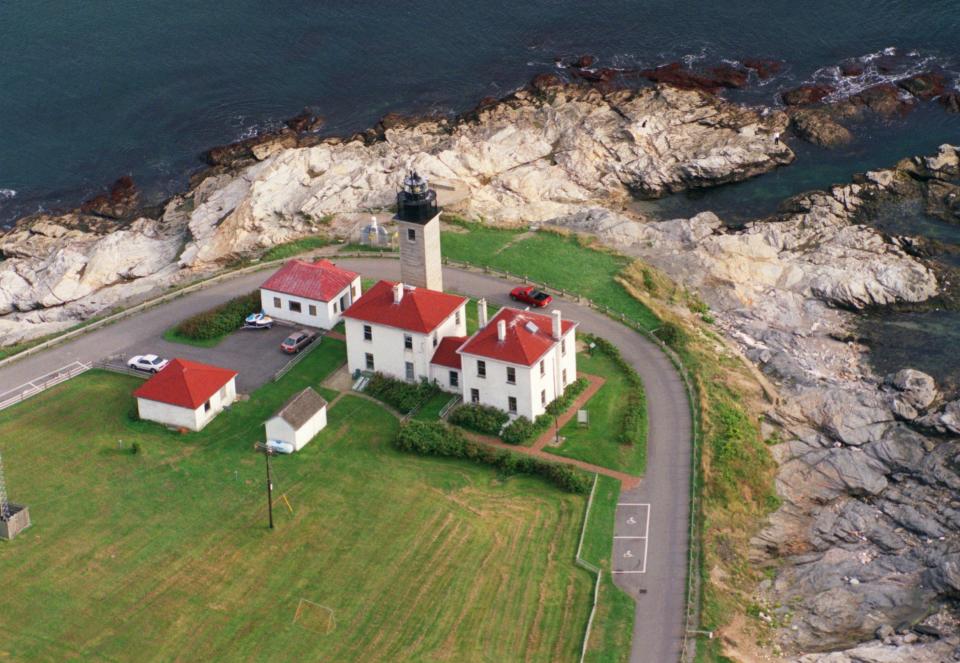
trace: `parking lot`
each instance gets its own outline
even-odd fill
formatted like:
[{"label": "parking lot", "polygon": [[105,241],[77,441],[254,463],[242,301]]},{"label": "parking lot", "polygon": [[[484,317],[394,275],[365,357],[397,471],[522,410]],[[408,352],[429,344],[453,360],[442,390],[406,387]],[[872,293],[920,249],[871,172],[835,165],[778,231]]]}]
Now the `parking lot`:
[{"label": "parking lot", "polygon": [[649,537],[650,511],[650,504],[642,503],[625,502],[617,504],[616,517],[618,535],[614,536],[613,560],[612,573],[617,574],[642,574],[646,572]]},{"label": "parking lot", "polygon": [[139,354],[156,354],[167,359],[180,358],[205,363],[237,371],[237,390],[242,393],[249,393],[272,379],[275,373],[293,358],[280,350],[280,344],[289,334],[299,328],[276,323],[273,328],[256,330],[242,329],[232,333],[215,347],[205,348],[167,341],[160,336],[119,349],[111,363],[125,363],[126,358]]}]

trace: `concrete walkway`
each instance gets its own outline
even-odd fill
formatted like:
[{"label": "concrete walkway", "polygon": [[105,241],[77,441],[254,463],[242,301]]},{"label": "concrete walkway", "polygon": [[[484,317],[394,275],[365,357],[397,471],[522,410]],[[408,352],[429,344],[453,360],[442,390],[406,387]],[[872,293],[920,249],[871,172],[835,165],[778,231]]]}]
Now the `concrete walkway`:
[{"label": "concrete walkway", "polygon": [[[668,359],[658,347],[629,328],[584,305],[557,297],[553,307],[562,310],[564,316],[580,322],[580,330],[602,336],[619,347],[625,360],[637,370],[645,386],[649,418],[647,474],[639,484],[621,492],[615,536],[635,536],[635,520],[644,522],[642,572],[614,574],[615,582],[637,600],[631,659],[633,663],[662,663],[679,660],[683,637],[688,541],[692,430],[689,408],[682,380]],[[272,272],[262,271],[225,281],[0,367],[0,391],[4,391],[75,362],[92,363],[124,349],[140,348],[146,340],[158,338],[173,323],[257,288]],[[464,270],[444,268],[444,281],[446,290],[486,298],[493,305],[510,305],[508,294],[513,284],[486,274]],[[399,261],[394,258],[365,258],[333,259],[340,265],[371,278],[399,279]],[[640,553],[617,542],[633,540],[617,538],[611,568],[639,559]],[[247,361],[256,364],[259,358],[249,355]],[[637,508],[646,513],[638,518]]]}]

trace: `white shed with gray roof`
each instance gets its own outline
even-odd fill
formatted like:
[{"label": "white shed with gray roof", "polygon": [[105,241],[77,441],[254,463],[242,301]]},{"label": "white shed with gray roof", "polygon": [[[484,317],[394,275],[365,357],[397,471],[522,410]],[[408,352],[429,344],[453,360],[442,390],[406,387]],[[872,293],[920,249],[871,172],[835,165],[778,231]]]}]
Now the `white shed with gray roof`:
[{"label": "white shed with gray roof", "polygon": [[326,426],[327,420],[326,413],[327,401],[311,388],[307,387],[290,398],[277,413],[266,422],[266,436],[268,441],[273,440],[292,444],[295,451],[299,451],[321,430]]}]

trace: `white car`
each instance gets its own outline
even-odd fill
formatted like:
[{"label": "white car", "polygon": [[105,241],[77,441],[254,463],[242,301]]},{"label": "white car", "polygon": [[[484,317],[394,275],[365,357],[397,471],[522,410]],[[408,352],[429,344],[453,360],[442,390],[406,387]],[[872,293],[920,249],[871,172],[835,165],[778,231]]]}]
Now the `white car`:
[{"label": "white car", "polygon": [[127,363],[128,367],[134,369],[152,373],[157,373],[168,365],[169,360],[161,358],[153,354],[141,355],[132,357]]}]

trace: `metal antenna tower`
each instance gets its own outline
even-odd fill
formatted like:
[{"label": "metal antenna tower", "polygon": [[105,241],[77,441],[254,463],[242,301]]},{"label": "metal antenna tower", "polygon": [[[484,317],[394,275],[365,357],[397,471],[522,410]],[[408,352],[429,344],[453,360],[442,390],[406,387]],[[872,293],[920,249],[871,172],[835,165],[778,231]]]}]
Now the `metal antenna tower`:
[{"label": "metal antenna tower", "polygon": [[10,512],[3,469],[2,457],[0,457],[0,520],[8,520],[10,516]]}]

